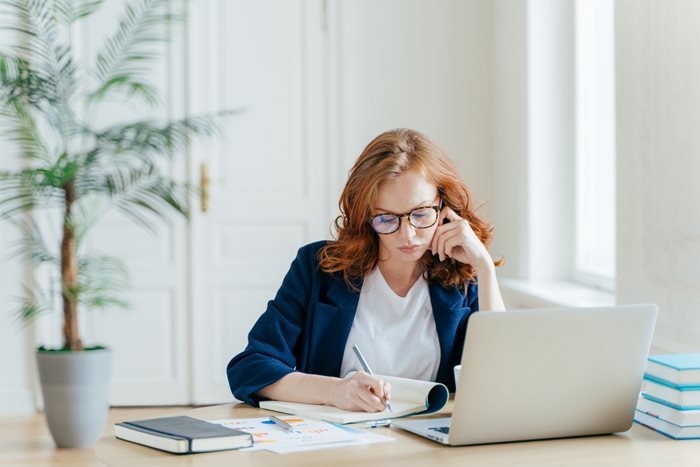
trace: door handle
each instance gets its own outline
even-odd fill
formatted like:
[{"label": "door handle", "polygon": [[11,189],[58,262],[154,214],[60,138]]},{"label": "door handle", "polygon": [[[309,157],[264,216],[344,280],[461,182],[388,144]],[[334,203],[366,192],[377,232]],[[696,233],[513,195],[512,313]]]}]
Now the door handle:
[{"label": "door handle", "polygon": [[200,164],[200,204],[201,212],[207,212],[209,208],[210,189],[210,185],[211,181],[209,173],[208,163],[204,162]]}]

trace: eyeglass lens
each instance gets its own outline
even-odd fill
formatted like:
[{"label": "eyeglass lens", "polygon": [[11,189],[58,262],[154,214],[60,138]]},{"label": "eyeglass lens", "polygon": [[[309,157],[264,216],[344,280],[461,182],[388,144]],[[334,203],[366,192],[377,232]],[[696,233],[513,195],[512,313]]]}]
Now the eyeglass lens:
[{"label": "eyeglass lens", "polygon": [[[410,224],[416,228],[427,228],[433,225],[437,219],[437,210],[431,207],[424,207],[411,211],[408,216]],[[384,215],[375,216],[372,220],[372,227],[379,233],[393,233],[399,229],[402,216],[399,216],[391,214],[382,214]]]}]

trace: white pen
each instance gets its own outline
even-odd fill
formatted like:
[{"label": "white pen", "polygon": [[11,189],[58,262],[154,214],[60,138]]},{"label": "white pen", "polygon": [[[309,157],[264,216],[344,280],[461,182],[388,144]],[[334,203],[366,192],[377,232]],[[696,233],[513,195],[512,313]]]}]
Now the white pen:
[{"label": "white pen", "polygon": [[276,425],[285,430],[289,431],[293,431],[293,426],[284,420],[281,419],[275,416],[270,416],[269,419]]},{"label": "white pen", "polygon": [[365,428],[370,428],[387,427],[391,425],[391,420],[389,419],[378,419],[380,420],[369,421],[365,423]]},{"label": "white pen", "polygon": [[[353,345],[352,349],[360,362],[365,372],[370,375],[374,375],[372,371],[357,345]],[[390,412],[393,412],[390,402],[387,399],[386,404]]]}]

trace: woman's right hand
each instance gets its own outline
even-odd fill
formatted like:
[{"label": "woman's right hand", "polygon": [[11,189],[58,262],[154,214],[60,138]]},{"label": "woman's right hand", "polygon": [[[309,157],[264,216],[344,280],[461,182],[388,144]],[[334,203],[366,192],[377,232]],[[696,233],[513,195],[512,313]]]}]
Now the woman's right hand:
[{"label": "woman's right hand", "polygon": [[356,371],[348,374],[344,379],[340,380],[330,392],[330,403],[334,406],[346,410],[353,411],[376,412],[384,410],[386,406],[386,402],[390,399],[390,393],[391,385],[374,376],[368,374],[362,371]]}]

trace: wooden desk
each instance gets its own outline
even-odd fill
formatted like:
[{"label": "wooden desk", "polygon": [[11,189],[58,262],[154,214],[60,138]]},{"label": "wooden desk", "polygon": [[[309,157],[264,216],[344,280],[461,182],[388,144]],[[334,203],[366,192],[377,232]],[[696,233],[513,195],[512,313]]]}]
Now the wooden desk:
[{"label": "wooden desk", "polygon": [[[280,455],[265,451],[240,452],[234,451],[188,455],[174,455],[116,439],[113,435],[99,439],[95,450],[99,459],[109,466],[125,466],[134,467],[158,465],[207,466],[223,465],[252,466],[281,464],[288,466],[330,465],[395,466],[462,466],[477,465],[500,466],[620,466],[700,466],[700,440],[675,441],[644,427],[635,424],[627,433],[591,437],[456,447],[444,446],[396,428],[376,428],[377,432],[395,438],[395,442],[329,449]],[[273,413],[241,404],[226,404],[217,406],[185,410],[181,414],[207,420],[261,417]],[[451,403],[447,407],[438,416],[445,416],[451,409]]]}]

